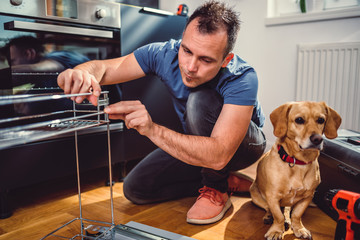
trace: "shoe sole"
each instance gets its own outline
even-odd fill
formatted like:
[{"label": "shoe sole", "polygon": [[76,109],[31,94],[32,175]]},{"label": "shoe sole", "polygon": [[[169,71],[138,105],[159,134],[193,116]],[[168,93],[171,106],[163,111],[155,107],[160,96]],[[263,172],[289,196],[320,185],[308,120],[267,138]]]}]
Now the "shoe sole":
[{"label": "shoe sole", "polygon": [[214,223],[218,221],[223,218],[223,217],[227,211],[232,205],[230,198],[231,197],[229,197],[222,211],[216,216],[212,218],[208,219],[191,219],[187,218],[187,222],[193,224],[203,225],[204,224],[209,224]]}]

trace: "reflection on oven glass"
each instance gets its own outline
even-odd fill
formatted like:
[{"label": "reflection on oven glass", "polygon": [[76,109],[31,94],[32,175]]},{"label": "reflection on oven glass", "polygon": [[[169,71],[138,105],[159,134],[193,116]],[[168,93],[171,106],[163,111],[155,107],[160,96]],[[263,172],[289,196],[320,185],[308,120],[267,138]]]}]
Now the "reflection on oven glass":
[{"label": "reflection on oven glass", "polygon": [[[56,45],[49,43],[45,43],[38,39],[30,35],[23,35],[10,39],[0,52],[5,53],[5,58],[11,70],[13,94],[34,93],[40,93],[52,91],[56,92],[60,91],[57,84],[57,77],[60,72],[68,68],[72,68],[79,64],[90,60],[88,57],[76,51],[63,48],[61,50],[60,45]],[[14,109],[17,114],[26,115],[31,112],[34,113],[41,113],[43,110],[56,107],[57,108],[63,108],[65,103],[66,108],[70,108],[71,104],[68,99],[63,101],[59,101],[63,104],[56,106],[43,106],[38,103],[24,104],[18,104],[14,105]]]},{"label": "reflection on oven glass", "polygon": [[[13,87],[21,86],[25,84],[33,84],[39,87],[57,87],[56,81],[49,82],[45,79],[55,78],[51,75],[56,75],[60,72],[68,68],[72,68],[79,64],[90,60],[88,57],[75,51],[65,50],[56,50],[54,45],[43,43],[38,39],[29,35],[17,37],[12,39],[5,45],[5,49],[7,61],[11,67],[11,71],[13,72]],[[31,78],[32,74],[36,77]],[[26,76],[25,80],[23,76]]]},{"label": "reflection on oven glass", "polygon": [[[72,68],[77,65],[90,60],[100,60],[120,57],[120,6],[109,1],[83,0],[23,0],[20,6],[15,8],[9,0],[0,0],[0,9],[9,11],[1,11],[0,18],[0,96],[14,95],[23,93],[28,94],[36,94],[62,92],[57,83],[58,74],[67,68]],[[72,101],[68,99],[62,99],[65,101],[46,102],[35,102],[30,105],[22,104],[7,105],[5,109],[0,106],[0,120],[2,116],[6,118],[14,116],[29,115],[68,109],[72,107]],[[101,89],[110,91],[109,98],[113,103],[121,100],[121,91],[119,86],[105,86]],[[96,15],[90,13],[90,9],[104,9],[108,9],[106,18],[99,22],[94,22]],[[112,37],[106,37],[99,34],[92,34],[92,30],[111,33]],[[68,29],[79,29],[79,31],[69,32]],[[62,31],[54,31],[63,25]]]},{"label": "reflection on oven glass", "polygon": [[46,14],[49,16],[55,16],[67,18],[77,19],[77,0],[46,0]]}]

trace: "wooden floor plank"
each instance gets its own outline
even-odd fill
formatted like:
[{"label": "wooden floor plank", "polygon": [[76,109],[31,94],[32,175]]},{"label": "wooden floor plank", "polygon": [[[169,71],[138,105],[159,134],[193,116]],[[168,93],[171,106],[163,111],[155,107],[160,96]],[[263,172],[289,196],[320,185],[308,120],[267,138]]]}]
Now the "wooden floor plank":
[{"label": "wooden floor plank", "polygon": [[[122,183],[115,183],[114,188],[114,215],[116,224],[124,224],[131,221],[137,222],[201,240],[219,240],[246,239],[250,240],[264,239],[264,235],[270,226],[264,225],[262,221],[265,212],[253,204],[249,195],[231,196],[233,205],[222,220],[216,223],[207,225],[194,225],[186,223],[186,213],[197,198],[193,197],[163,203],[144,205],[139,206],[131,203],[123,196]],[[10,218],[0,220],[0,240],[27,239],[25,240],[39,239],[68,221],[79,216],[78,199],[76,187],[69,187],[44,189],[40,186],[40,189],[26,190],[26,194],[33,193],[39,195],[33,195],[30,200],[20,201],[19,206]],[[103,179],[88,185],[82,194],[83,218],[111,222],[109,191],[109,187],[103,186]],[[333,240],[336,224],[333,220],[316,207],[309,207],[303,217],[303,224],[313,233],[313,239],[320,240]],[[298,240],[289,229],[284,236],[284,240]]]}]

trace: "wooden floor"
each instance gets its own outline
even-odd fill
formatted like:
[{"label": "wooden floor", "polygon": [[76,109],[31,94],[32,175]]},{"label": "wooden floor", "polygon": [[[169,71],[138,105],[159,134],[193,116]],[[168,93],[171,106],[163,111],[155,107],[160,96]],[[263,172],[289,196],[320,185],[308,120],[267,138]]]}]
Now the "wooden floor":
[{"label": "wooden floor", "polygon": [[[122,194],[122,183],[118,182],[114,186],[114,212],[116,224],[124,224],[133,221],[201,240],[216,240],[247,239],[252,240],[262,239],[269,226],[263,224],[262,219],[265,212],[252,204],[249,196],[231,196],[233,205],[222,220],[216,223],[208,225],[195,225],[187,224],[185,220],[187,212],[194,202],[196,198],[189,198],[157,204],[139,206],[131,203]],[[75,178],[71,178],[60,181],[50,182],[30,188],[23,189],[13,196],[14,202],[18,207],[10,218],[0,220],[0,240],[24,240],[39,239],[69,221],[79,216],[78,199]],[[92,175],[92,176],[82,177],[82,195],[83,217],[89,219],[111,222],[109,191],[109,187],[104,186],[104,177]],[[303,217],[303,223],[312,233],[314,240],[333,240],[336,224],[333,220],[316,207],[309,207]],[[289,229],[285,234],[284,239],[289,240],[297,239]],[[250,173],[254,172],[250,169]]]}]

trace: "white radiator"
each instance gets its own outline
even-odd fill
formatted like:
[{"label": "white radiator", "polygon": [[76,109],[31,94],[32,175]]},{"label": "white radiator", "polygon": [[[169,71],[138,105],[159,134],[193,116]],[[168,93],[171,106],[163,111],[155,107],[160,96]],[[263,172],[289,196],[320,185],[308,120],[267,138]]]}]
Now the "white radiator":
[{"label": "white radiator", "polygon": [[302,44],[298,45],[297,79],[296,86],[296,101],[325,101],[331,107],[337,111],[341,116],[343,120],[340,128],[354,130],[360,132],[360,42],[352,43],[347,43],[306,44]]}]

